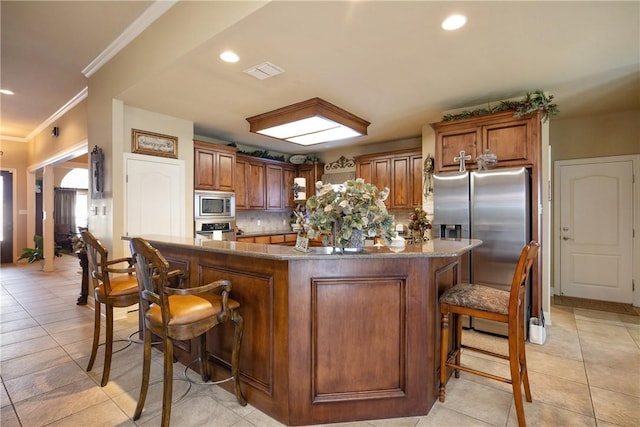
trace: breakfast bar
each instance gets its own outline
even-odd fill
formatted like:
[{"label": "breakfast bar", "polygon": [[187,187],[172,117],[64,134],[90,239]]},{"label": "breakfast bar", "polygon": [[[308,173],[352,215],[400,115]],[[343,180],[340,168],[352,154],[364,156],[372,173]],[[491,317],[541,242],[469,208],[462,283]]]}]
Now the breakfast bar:
[{"label": "breakfast bar", "polygon": [[[333,254],[323,248],[312,248],[308,254],[286,246],[163,236],[142,236],[163,254],[172,267],[187,272],[187,287],[227,278],[232,284],[232,297],[240,303],[245,325],[240,358],[242,389],[249,404],[287,425],[302,425],[423,415],[428,413],[437,398],[437,368],[439,360],[439,328],[438,295],[458,281],[458,260],[461,255],[482,243],[478,239],[434,240],[402,247],[369,246],[359,253]],[[233,328],[225,326],[207,336],[207,354],[211,369],[219,379],[229,374]],[[197,357],[197,342],[177,342],[174,353],[185,365]]]}]

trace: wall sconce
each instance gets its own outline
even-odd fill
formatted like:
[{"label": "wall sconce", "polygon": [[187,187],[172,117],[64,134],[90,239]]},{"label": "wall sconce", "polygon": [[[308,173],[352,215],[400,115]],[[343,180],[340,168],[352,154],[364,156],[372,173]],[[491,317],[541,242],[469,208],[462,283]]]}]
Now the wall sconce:
[{"label": "wall sconce", "polygon": [[245,119],[250,123],[250,132],[256,133],[288,141],[301,145],[310,145],[358,136],[367,135],[367,128],[370,123],[330,103],[319,98],[314,98],[272,111]]},{"label": "wall sconce", "polygon": [[306,180],[307,179],[298,177],[299,178],[294,178],[293,190],[294,194],[294,199],[295,201],[299,201],[306,200]]}]

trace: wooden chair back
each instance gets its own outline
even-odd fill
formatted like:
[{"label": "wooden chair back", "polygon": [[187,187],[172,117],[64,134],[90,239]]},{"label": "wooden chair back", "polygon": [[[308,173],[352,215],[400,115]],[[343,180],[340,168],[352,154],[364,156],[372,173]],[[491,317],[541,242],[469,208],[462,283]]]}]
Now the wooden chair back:
[{"label": "wooden chair back", "polygon": [[83,230],[81,234],[86,250],[89,263],[89,276],[92,280],[94,289],[98,286],[100,282],[104,284],[106,292],[108,295],[111,290],[109,282],[108,274],[105,274],[107,269],[108,250],[92,233],[87,230]]},{"label": "wooden chair back", "polygon": [[162,311],[163,323],[168,323],[169,317],[169,309],[168,296],[163,288],[169,281],[169,273],[170,265],[161,253],[155,248],[150,245],[146,240],[139,238],[133,238],[130,243],[131,251],[134,257],[136,273],[140,295],[140,301],[142,312],[146,312],[152,303],[159,305]]},{"label": "wooden chair back", "polygon": [[533,241],[523,247],[517,264],[514,273],[510,290],[509,309],[509,322],[514,323],[515,319],[523,319],[522,311],[525,307],[525,303],[524,299],[527,286],[528,279],[532,270],[532,266],[539,252],[540,246],[537,242]]}]

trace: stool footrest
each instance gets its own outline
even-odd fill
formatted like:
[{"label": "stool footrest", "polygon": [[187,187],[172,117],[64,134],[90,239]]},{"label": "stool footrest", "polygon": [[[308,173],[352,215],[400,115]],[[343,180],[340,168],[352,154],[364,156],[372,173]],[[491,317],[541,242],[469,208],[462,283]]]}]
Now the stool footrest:
[{"label": "stool footrest", "polygon": [[466,372],[492,379],[510,384],[512,384],[512,380],[504,377],[488,373],[484,371],[480,371],[475,369],[456,364],[453,362],[446,361],[446,366],[449,367]]},{"label": "stool footrest", "polygon": [[493,352],[488,350],[475,347],[462,344],[461,345],[461,349],[465,349],[479,353],[499,358],[506,360],[509,360],[509,356],[499,353]]}]

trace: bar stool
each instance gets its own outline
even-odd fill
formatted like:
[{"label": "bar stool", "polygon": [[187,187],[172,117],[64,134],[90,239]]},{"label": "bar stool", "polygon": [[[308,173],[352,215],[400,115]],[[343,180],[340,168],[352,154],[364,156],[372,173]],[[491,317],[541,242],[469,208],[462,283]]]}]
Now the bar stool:
[{"label": "bar stool", "polygon": [[[445,389],[448,377],[447,367],[454,369],[455,378],[459,378],[459,370],[503,382],[512,384],[518,423],[520,427],[526,426],[522,397],[522,385],[524,385],[526,401],[532,402],[529,384],[525,351],[524,298],[527,280],[533,263],[539,251],[539,244],[532,240],[521,252],[514,274],[510,291],[506,291],[485,286],[465,283],[455,285],[443,293],[439,300],[441,313],[441,354],[439,400],[445,403]],[[462,315],[497,321],[508,324],[508,356],[487,350],[462,344]],[[510,379],[460,365],[461,348],[510,361]],[[456,328],[453,340],[453,350],[448,355],[449,331],[449,314]]]},{"label": "bar stool", "polygon": [[[141,308],[144,319],[144,352],[142,385],[133,420],[139,419],[143,409],[149,384],[152,334],[161,337],[164,347],[162,426],[168,426],[170,422],[173,381],[173,340],[188,340],[198,337],[198,350],[202,380],[208,384],[217,384],[231,380],[235,382],[234,389],[237,400],[244,407],[247,402],[241,391],[239,376],[239,350],[244,328],[244,321],[238,310],[240,304],[229,297],[231,283],[227,280],[220,280],[193,288],[171,287],[171,282],[177,279],[183,285],[184,275],[180,270],[169,270],[169,264],[159,251],[142,238],[132,238],[130,245],[134,260],[140,295]],[[206,355],[206,333],[214,327],[228,321],[234,322],[235,329],[231,361],[231,377],[215,382],[209,381],[209,370]]]},{"label": "bar stool", "polygon": [[[127,307],[138,303],[139,299],[137,283],[135,275],[132,258],[121,258],[108,260],[108,249],[91,233],[86,229],[81,232],[86,248],[87,256],[89,263],[89,276],[93,284],[95,307],[94,331],[92,349],[87,371],[91,371],[94,364],[99,343],[101,315],[101,304],[105,304],[106,322],[105,354],[101,386],[105,386],[108,382],[113,351],[113,307]],[[127,267],[121,269],[116,265],[127,263]]]}]

